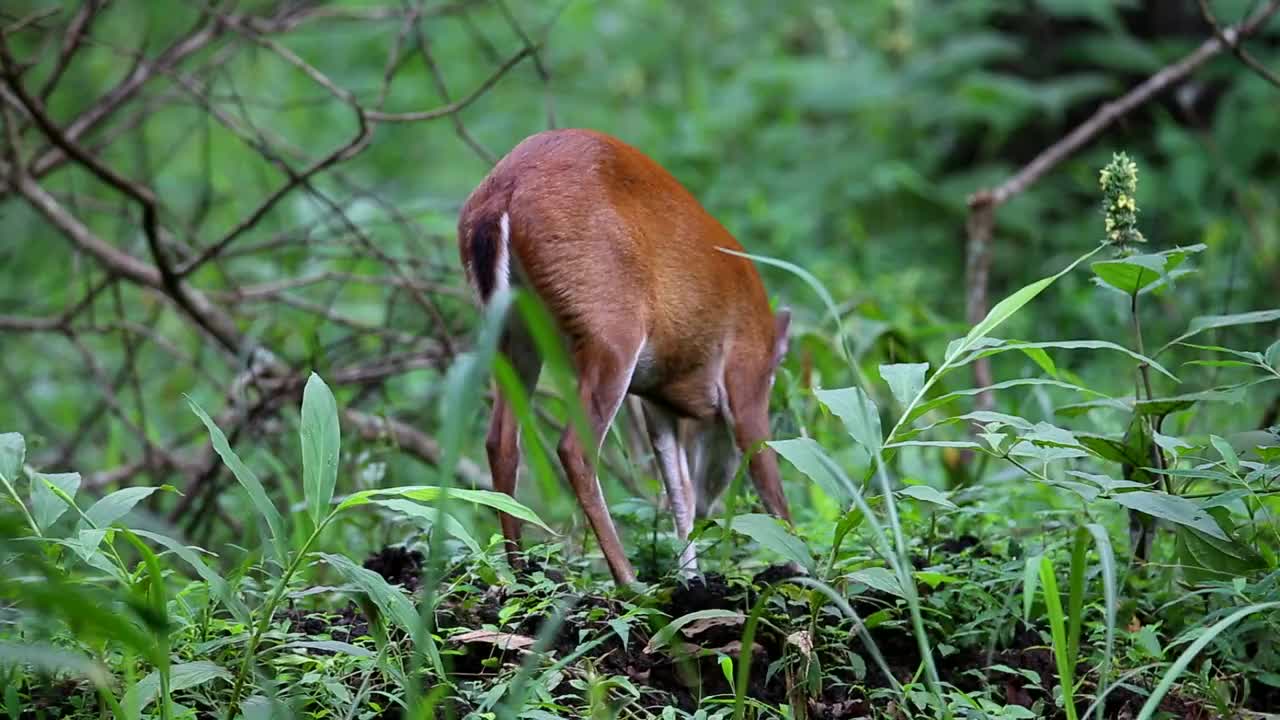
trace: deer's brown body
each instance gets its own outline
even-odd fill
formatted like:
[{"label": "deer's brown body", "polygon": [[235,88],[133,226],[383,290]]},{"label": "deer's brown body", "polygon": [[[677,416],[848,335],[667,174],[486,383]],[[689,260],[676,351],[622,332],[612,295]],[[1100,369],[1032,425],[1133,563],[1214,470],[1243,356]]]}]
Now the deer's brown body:
[{"label": "deer's brown body", "polygon": [[[483,303],[507,285],[523,286],[540,296],[568,342],[579,379],[580,397],[596,437],[584,441],[566,430],[558,454],[616,580],[623,583],[634,579],[590,465],[603,437],[627,392],[643,397],[646,421],[682,540],[687,540],[695,508],[704,512],[735,471],[737,455],[768,437],[768,398],[775,368],[785,350],[788,314],[771,312],[761,279],[749,260],[720,251],[742,248],[670,173],[639,151],[612,137],[588,130],[556,130],[531,136],[505,156],[465,202],[458,225],[461,260]],[[495,405],[487,445],[495,489],[513,494],[518,463],[518,430],[509,405],[500,397]],[[766,507],[780,517],[789,518],[773,453],[767,449],[753,456],[750,473]],[[526,332],[513,320],[505,332],[501,345],[528,390],[535,384],[541,363]],[[519,526],[505,514],[501,524],[510,549],[518,548]],[[696,562],[690,545],[681,556],[686,568]]]}]

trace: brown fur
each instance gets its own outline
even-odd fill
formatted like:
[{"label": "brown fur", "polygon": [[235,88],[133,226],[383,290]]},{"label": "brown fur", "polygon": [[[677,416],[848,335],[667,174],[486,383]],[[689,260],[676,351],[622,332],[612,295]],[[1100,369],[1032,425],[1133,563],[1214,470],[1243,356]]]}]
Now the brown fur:
[{"label": "brown fur", "polygon": [[[476,288],[493,287],[494,253],[478,244],[492,242],[492,229],[505,212],[509,217],[511,282],[537,293],[569,341],[579,376],[584,404],[596,430],[595,448],[627,391],[683,422],[729,421],[742,450],[768,437],[767,404],[772,375],[785,345],[787,315],[771,313],[762,281],[750,260],[721,252],[718,247],[741,252],[741,246],[672,175],[638,150],[614,138],[589,130],[557,130],[532,135],[503,158],[466,201],[457,226],[462,262]],[[606,512],[588,506],[603,501],[581,453],[584,446],[566,433],[560,453],[616,578],[629,581],[631,574]],[[490,462],[498,489],[514,491],[515,422],[500,399],[490,435]],[[772,451],[758,453],[751,462],[752,477],[771,512],[787,518]],[[529,350],[510,331],[502,349],[509,354],[524,355]],[[536,381],[537,362],[529,362],[523,379]],[[504,532],[514,548],[514,536],[505,517]]]}]

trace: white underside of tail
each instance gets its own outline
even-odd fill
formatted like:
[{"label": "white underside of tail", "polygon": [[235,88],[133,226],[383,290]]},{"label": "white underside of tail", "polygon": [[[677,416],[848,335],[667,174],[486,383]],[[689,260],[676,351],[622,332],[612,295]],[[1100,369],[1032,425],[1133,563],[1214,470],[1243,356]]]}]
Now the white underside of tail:
[{"label": "white underside of tail", "polygon": [[494,281],[493,286],[495,292],[502,292],[510,287],[511,270],[510,263],[510,220],[508,212],[504,212],[500,219],[500,236],[494,264]]}]

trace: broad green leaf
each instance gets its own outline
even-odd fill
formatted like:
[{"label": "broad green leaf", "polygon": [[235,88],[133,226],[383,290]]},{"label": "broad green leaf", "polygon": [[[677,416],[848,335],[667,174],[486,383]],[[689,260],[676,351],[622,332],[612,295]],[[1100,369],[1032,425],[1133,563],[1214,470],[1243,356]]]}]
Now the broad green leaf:
[{"label": "broad green leaf", "polygon": [[0,437],[0,481],[10,485],[16,484],[24,464],[25,454],[25,441],[22,435],[18,433],[2,433]]},{"label": "broad green leaf", "polygon": [[20,434],[14,433],[0,434],[0,486],[13,502],[26,517],[28,524],[37,535],[41,534],[40,528],[36,520],[32,516],[24,504],[16,488],[17,479],[23,467],[25,452],[25,440]]},{"label": "broad green leaf", "polygon": [[98,552],[98,548],[108,532],[107,529],[85,528],[78,531],[74,539],[65,542],[83,559],[90,564],[110,572],[111,565],[107,561],[105,557]]},{"label": "broad green leaf", "polygon": [[356,657],[369,658],[376,657],[375,653],[365,648],[339,641],[328,640],[326,641],[292,641],[279,646],[280,650],[300,649],[309,650],[317,650]]},{"label": "broad green leaf", "polygon": [[210,435],[213,447],[247,493],[255,509],[268,525],[277,560],[283,562],[288,555],[288,536],[285,531],[282,516],[267,495],[258,477],[239,457],[230,446],[225,436],[210,417],[188,396],[188,405],[206,427]]},{"label": "broad green leaf", "polygon": [[1224,315],[1200,316],[1193,318],[1185,332],[1160,348],[1155,355],[1157,356],[1173,345],[1177,344],[1206,330],[1218,328],[1270,322],[1280,320],[1280,309],[1272,309],[1235,314]]},{"label": "broad green leaf", "polygon": [[31,475],[31,503],[33,516],[41,530],[46,530],[62,516],[69,508],[65,501],[51,490],[50,486],[58,488],[69,497],[74,497],[81,483],[80,473],[67,473],[47,474],[33,471]]},{"label": "broad green leaf", "polygon": [[312,373],[305,387],[302,404],[300,437],[302,454],[304,491],[314,524],[318,525],[328,511],[336,483],[339,462],[340,434],[337,406],[333,394],[318,374]]},{"label": "broad green leaf", "polygon": [[375,572],[357,565],[347,557],[325,553],[315,554],[333,568],[343,579],[357,587],[373,601],[383,615],[403,630],[412,635],[416,633],[418,622],[418,614],[412,603],[404,592],[388,583],[382,576]]},{"label": "broad green leaf", "polygon": [[[62,570],[47,568],[36,577],[43,576],[39,582],[25,582],[20,591],[24,607],[39,608],[42,615],[49,618],[62,618],[73,622],[77,641],[84,643],[93,643],[99,640],[108,641],[111,646],[136,653],[138,657],[154,664],[159,662],[162,656],[158,651],[155,637],[150,629],[145,629],[136,622],[134,613],[120,612],[120,606],[114,603],[103,603],[103,588],[84,585],[78,578],[69,582]],[[0,573],[0,586],[5,586],[6,596],[12,590],[12,572]],[[6,649],[13,649],[0,641],[0,658],[21,656],[5,653]]]},{"label": "broad green leaf", "polygon": [[1131,457],[1131,448],[1121,439],[1089,433],[1078,432],[1074,434],[1081,445],[1091,452],[1095,456],[1108,461],[1139,466],[1146,464],[1146,457]]},{"label": "broad green leaf", "polygon": [[1132,491],[1113,495],[1111,499],[1128,508],[1198,530],[1208,535],[1226,541],[1230,540],[1209,513],[1188,499],[1166,493],[1153,491]]},{"label": "broad green leaf", "polygon": [[1280,370],[1280,340],[1278,340],[1268,347],[1264,354],[1264,360],[1267,365],[1273,369]]},{"label": "broad green leaf", "polygon": [[713,608],[689,613],[673,620],[653,635],[643,652],[650,653],[667,645],[675,636],[679,630],[695,621],[713,619],[743,619],[743,614],[737,611]]},{"label": "broad green leaf", "polygon": [[1177,527],[1177,538],[1180,555],[1184,564],[1202,570],[1196,580],[1220,580],[1233,577],[1245,577],[1266,567],[1266,561],[1253,550],[1238,542],[1222,540],[1190,528]]},{"label": "broad green leaf", "polygon": [[1144,488],[1148,485],[1128,480],[1116,480],[1104,475],[1073,470],[1067,470],[1066,474],[1092,483],[1098,486],[1104,491],[1110,493],[1121,490]]},{"label": "broad green leaf", "polygon": [[1234,472],[1240,470],[1240,462],[1237,454],[1228,441],[1217,435],[1210,435],[1210,441],[1213,446],[1221,456],[1226,467]]},{"label": "broad green leaf", "polygon": [[1239,358],[1246,361],[1246,365],[1253,366],[1261,366],[1266,364],[1265,356],[1261,353],[1250,351],[1243,351],[1225,347],[1212,345],[1208,345],[1186,342],[1181,342],[1181,346],[1213,353],[1229,355]]},{"label": "broad green leaf", "polygon": [[1261,458],[1264,452],[1280,445],[1280,436],[1267,430],[1248,430],[1231,434],[1226,439],[1229,448],[1235,452],[1238,458],[1242,456],[1251,459],[1255,453]]},{"label": "broad green leaf", "polygon": [[36,642],[25,641],[21,642],[0,641],[0,668],[10,668],[26,666],[46,674],[66,673],[89,680],[99,687],[110,687],[111,675],[107,669],[86,655],[72,650]]},{"label": "broad green leaf", "polygon": [[1105,350],[1122,353],[1140,363],[1145,363],[1158,372],[1177,382],[1178,378],[1154,360],[1113,342],[1096,340],[1054,341],[1036,342],[1010,341],[988,338],[982,347],[975,349],[973,353],[956,361],[955,366],[963,365],[983,357],[987,357],[1013,350],[1032,350],[1053,349],[1076,350]]},{"label": "broad green leaf", "polygon": [[1038,422],[1032,428],[1021,435],[1019,439],[1044,447],[1068,448],[1075,449],[1081,448],[1081,445],[1073,433],[1065,429],[1046,422]]},{"label": "broad green leaf", "polygon": [[818,390],[814,393],[828,409],[840,418],[851,436],[870,453],[878,453],[882,447],[883,439],[878,409],[875,404],[860,387],[849,387],[835,390]]},{"label": "broad green leaf", "polygon": [[904,363],[879,365],[879,369],[881,376],[889,386],[894,398],[904,406],[911,402],[923,386],[925,382],[925,376],[929,367],[929,363]]},{"label": "broad green leaf", "polygon": [[279,699],[272,699],[260,694],[256,694],[244,699],[241,710],[241,720],[280,720],[294,717],[291,710]]},{"label": "broad green leaf", "polygon": [[1166,272],[1166,260],[1158,255],[1136,255],[1128,257],[1091,263],[1091,268],[1100,281],[1127,295],[1133,295],[1160,280]]},{"label": "broad green leaf", "polygon": [[[1070,481],[1060,480],[1050,478],[1045,484],[1072,492],[1081,497],[1085,502],[1089,503],[1095,500],[1101,495],[1101,491],[1090,485],[1083,483],[1078,483]],[[1037,477],[1036,481],[1041,481]]]},{"label": "broad green leaf", "polygon": [[1091,266],[1101,284],[1109,286],[1127,295],[1143,292],[1158,284],[1163,285],[1165,281],[1184,275],[1187,271],[1178,269],[1189,255],[1204,251],[1208,247],[1202,243],[1189,246],[1179,247],[1157,253],[1132,255],[1107,261],[1095,262]]},{"label": "broad green leaf", "polygon": [[935,571],[916,571],[912,573],[913,577],[935,589],[943,584],[955,584],[967,582],[967,578]]},{"label": "broad green leaf", "polygon": [[1256,363],[1237,360],[1192,360],[1183,364],[1186,365],[1215,368],[1258,368]]},{"label": "broad green leaf", "polygon": [[1162,416],[1190,408],[1195,404],[1196,399],[1172,397],[1174,398],[1158,398],[1147,400],[1141,400],[1134,403],[1134,411],[1141,415]]},{"label": "broad green leaf", "polygon": [[867,567],[849,573],[847,577],[849,581],[862,584],[879,591],[902,598],[906,596],[897,578],[892,571],[883,567]]},{"label": "broad green leaf", "polygon": [[897,446],[912,438],[940,427],[968,421],[980,425],[986,432],[997,432],[1006,427],[1011,427],[1021,429],[1028,429],[1033,425],[1028,421],[1020,417],[992,411],[973,411],[971,412],[944,418],[929,425],[914,427],[909,430],[901,431],[897,434],[898,442],[890,443],[889,447]]},{"label": "broad green leaf", "polygon": [[951,392],[921,403],[912,410],[908,420],[913,420],[926,413],[960,398],[1017,387],[1030,386],[1043,386],[1064,388],[1098,397],[1107,397],[1100,393],[1081,386],[1058,380],[1043,378],[1020,378],[997,383],[981,388],[970,388]]},{"label": "broad green leaf", "polygon": [[1180,455],[1183,451],[1195,449],[1192,445],[1181,438],[1174,436],[1165,435],[1157,432],[1153,432],[1153,440],[1165,451],[1176,455]]},{"label": "broad green leaf", "polygon": [[820,457],[825,455],[823,448],[811,438],[801,437],[787,440],[767,442],[768,445],[816,484],[829,496],[839,502],[842,508],[847,508],[849,503],[853,501],[852,490],[844,486],[840,479],[821,461]]},{"label": "broad green leaf", "polygon": [[141,501],[164,487],[131,487],[116,491],[100,499],[86,511],[85,516],[96,528],[107,528],[113,523],[126,515]]},{"label": "broad green leaf", "polygon": [[898,491],[898,494],[914,498],[921,501],[941,506],[954,510],[959,508],[940,491],[928,485],[910,485]]},{"label": "broad green leaf", "polygon": [[1030,358],[1043,370],[1052,377],[1058,377],[1058,370],[1056,365],[1052,359],[1042,348],[1034,347],[1019,347],[1019,349]]},{"label": "broad green leaf", "polygon": [[606,622],[609,626],[619,638],[621,640],[624,650],[626,649],[629,641],[630,626],[628,622],[620,618],[611,618]]},{"label": "broad green leaf", "polygon": [[[533,511],[505,493],[461,488],[449,488],[448,492],[450,499],[463,501],[488,507],[534,524],[550,533],[555,534]],[[444,491],[440,486],[405,486],[396,488],[378,489],[363,491],[347,496],[338,506],[339,511],[377,501],[381,498],[398,497],[424,502],[431,502],[439,499]]]},{"label": "broad green leaf", "polygon": [[[175,692],[189,689],[217,679],[230,682],[234,679],[227,670],[210,661],[196,661],[173,665],[170,669],[170,689]],[[122,706],[139,712],[155,700],[160,690],[160,677],[156,671],[152,671],[130,688],[123,698]]]},{"label": "broad green leaf", "polygon": [[[401,498],[377,498],[370,501],[393,510],[399,513],[422,521],[428,526],[434,526],[438,519],[439,514],[436,508]],[[449,534],[462,542],[474,553],[481,552],[480,545],[465,527],[455,518],[451,515],[445,515],[444,528]]]},{"label": "broad green leaf", "polygon": [[813,557],[806,545],[800,539],[788,532],[782,521],[770,515],[754,513],[734,516],[730,524],[731,529],[749,537],[765,548],[788,560],[795,562],[811,573],[815,570]]},{"label": "broad green leaf", "polygon": [[1102,409],[1118,411],[1127,413],[1132,412],[1133,408],[1123,400],[1114,398],[1107,398],[1067,404],[1055,407],[1054,414],[1066,417],[1077,417],[1082,416],[1094,410]]},{"label": "broad green leaf", "polygon": [[908,440],[889,444],[884,447],[888,449],[911,447],[948,448],[969,449],[987,452],[987,447],[972,441],[949,441],[945,440],[933,441],[925,441]]},{"label": "broad green leaf", "polygon": [[237,619],[247,624],[250,619],[249,611],[232,591],[226,580],[203,561],[199,554],[199,548],[191,548],[173,538],[160,534],[142,530],[132,530],[136,535],[146,538],[165,547],[191,566],[209,587],[214,598],[226,604]]}]

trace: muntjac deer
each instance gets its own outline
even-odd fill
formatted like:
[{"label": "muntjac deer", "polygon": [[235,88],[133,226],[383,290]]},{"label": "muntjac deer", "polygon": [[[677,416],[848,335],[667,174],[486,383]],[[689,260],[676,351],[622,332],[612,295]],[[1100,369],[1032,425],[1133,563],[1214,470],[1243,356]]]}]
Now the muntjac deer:
[{"label": "muntjac deer", "polygon": [[[704,515],[734,475],[741,455],[769,436],[768,404],[775,370],[786,351],[789,311],[771,312],[762,282],[751,261],[719,250],[743,251],[739,244],[672,175],[643,153],[613,137],[587,130],[553,130],[528,137],[503,158],[465,202],[458,221],[458,237],[463,266],[482,303],[510,285],[534,292],[547,307],[570,349],[593,438],[566,429],[557,452],[617,584],[635,581],[593,468],[606,433],[627,393],[638,395],[683,549],[681,569],[696,572],[696,552],[688,540],[696,512]],[[509,402],[498,396],[485,443],[495,490],[514,495],[519,461],[519,430]],[[499,345],[527,390],[535,386],[542,364],[527,329],[514,317],[509,320]],[[769,513],[790,522],[774,452],[766,447],[750,458],[750,476]],[[517,519],[503,513],[500,520],[509,555],[518,552],[520,529]]]}]

